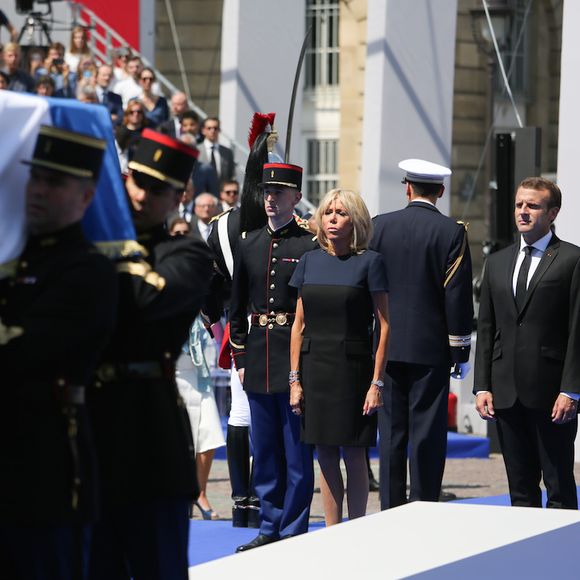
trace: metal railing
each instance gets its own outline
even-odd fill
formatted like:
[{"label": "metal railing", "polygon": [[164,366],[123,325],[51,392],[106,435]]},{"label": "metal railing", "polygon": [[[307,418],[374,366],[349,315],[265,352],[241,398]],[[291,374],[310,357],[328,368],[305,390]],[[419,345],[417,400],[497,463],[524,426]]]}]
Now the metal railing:
[{"label": "metal railing", "polygon": [[[91,10],[79,2],[68,0],[73,17],[73,25],[77,24],[88,27],[91,32],[90,37],[90,47],[93,55],[102,62],[110,63],[114,49],[121,47],[129,47],[132,54],[140,57],[144,65],[154,70],[158,81],[168,96],[180,90],[166,77],[145,57],[129,43],[114,29]],[[243,177],[243,171],[249,151],[247,147],[237,141],[228,134],[221,131],[221,135],[226,139],[234,152],[234,156],[237,161],[237,169],[238,177]],[[196,105],[192,99],[188,99],[189,107],[199,115],[202,120],[209,116],[203,109]]]}]

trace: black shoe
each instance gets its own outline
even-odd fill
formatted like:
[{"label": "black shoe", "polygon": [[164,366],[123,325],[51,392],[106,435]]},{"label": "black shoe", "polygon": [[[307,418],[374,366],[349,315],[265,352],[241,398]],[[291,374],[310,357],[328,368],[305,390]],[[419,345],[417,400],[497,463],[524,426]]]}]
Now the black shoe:
[{"label": "black shoe", "polygon": [[378,492],[380,489],[379,484],[375,478],[373,477],[371,478],[369,478],[369,492]]},{"label": "black shoe", "polygon": [[241,545],[236,548],[236,553],[243,552],[265,545],[272,543],[277,541],[279,539],[269,536],[263,534],[259,534],[255,539],[250,542],[246,544]]},{"label": "black shoe", "polygon": [[440,493],[439,502],[444,502],[453,501],[457,499],[457,495],[451,492],[447,492],[442,490]]}]

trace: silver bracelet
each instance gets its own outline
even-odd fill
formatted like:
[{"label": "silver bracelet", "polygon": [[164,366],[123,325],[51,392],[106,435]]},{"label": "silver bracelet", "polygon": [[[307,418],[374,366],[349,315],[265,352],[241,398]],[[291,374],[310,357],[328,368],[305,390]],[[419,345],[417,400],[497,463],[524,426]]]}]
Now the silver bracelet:
[{"label": "silver bracelet", "polygon": [[290,370],[289,375],[289,384],[291,384],[295,382],[300,381],[300,371],[296,370]]}]

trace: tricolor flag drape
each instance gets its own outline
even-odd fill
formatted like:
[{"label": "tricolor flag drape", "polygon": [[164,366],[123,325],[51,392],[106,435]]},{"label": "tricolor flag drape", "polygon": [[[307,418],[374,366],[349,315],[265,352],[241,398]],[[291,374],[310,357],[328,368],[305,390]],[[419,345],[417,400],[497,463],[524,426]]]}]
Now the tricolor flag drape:
[{"label": "tricolor flag drape", "polygon": [[31,158],[40,125],[46,124],[80,132],[107,140],[107,147],[95,197],[83,221],[83,227],[88,238],[97,243],[102,250],[111,255],[123,253],[134,247],[135,234],[121,176],[110,117],[106,108],[99,105],[81,103],[73,99],[46,98],[0,90],[0,278],[10,271],[10,265],[18,256],[24,247],[25,239],[25,190],[29,168],[20,162]]}]

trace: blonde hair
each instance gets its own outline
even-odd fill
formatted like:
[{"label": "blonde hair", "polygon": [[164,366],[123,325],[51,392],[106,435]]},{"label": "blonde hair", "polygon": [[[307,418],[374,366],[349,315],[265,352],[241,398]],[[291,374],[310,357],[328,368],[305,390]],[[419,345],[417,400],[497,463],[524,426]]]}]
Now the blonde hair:
[{"label": "blonde hair", "polygon": [[353,229],[350,245],[352,253],[359,253],[367,249],[369,243],[373,232],[373,226],[369,212],[361,196],[357,193],[353,191],[344,189],[331,189],[321,201],[315,215],[315,219],[318,230],[318,240],[321,247],[327,251],[332,247],[322,227],[322,219],[325,212],[334,200],[340,201],[346,211],[351,218]]},{"label": "blonde hair", "polygon": [[[70,39],[70,43],[69,52],[72,54],[90,54],[90,50],[88,44],[87,31],[85,27],[77,25],[72,29]],[[78,33],[82,33],[83,37],[83,43],[80,49],[76,47],[74,41],[74,36]]]}]

